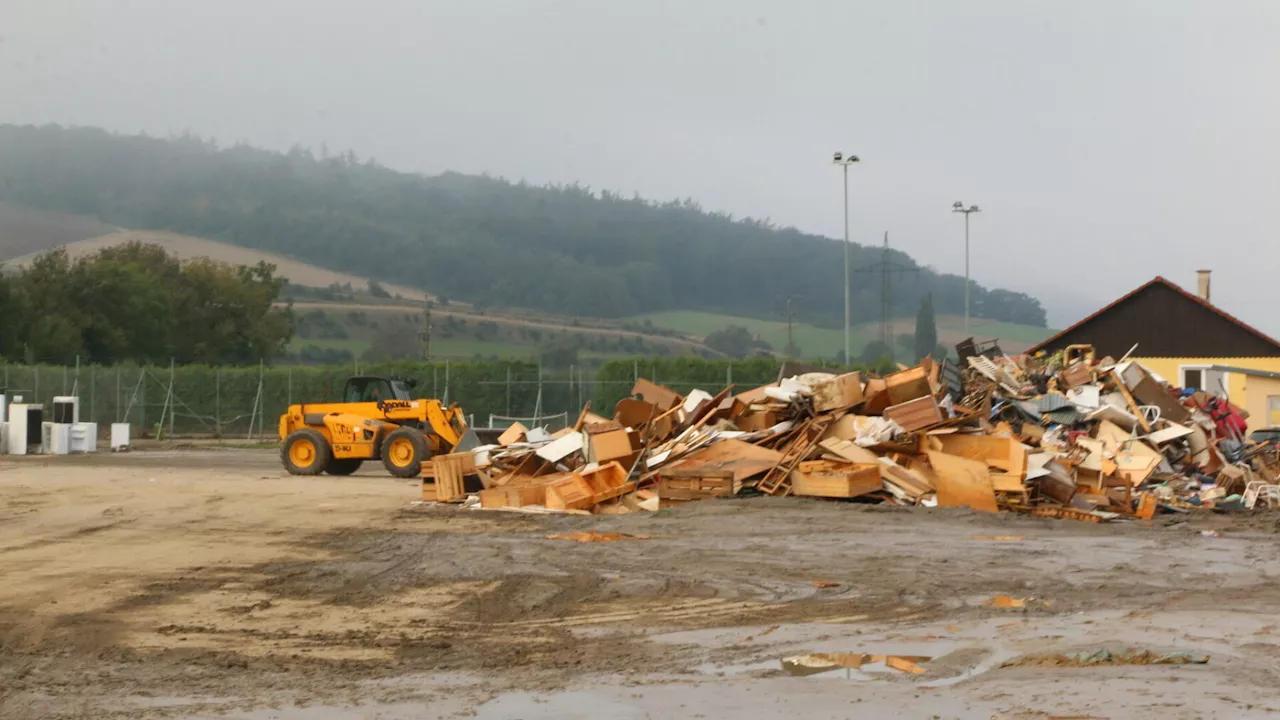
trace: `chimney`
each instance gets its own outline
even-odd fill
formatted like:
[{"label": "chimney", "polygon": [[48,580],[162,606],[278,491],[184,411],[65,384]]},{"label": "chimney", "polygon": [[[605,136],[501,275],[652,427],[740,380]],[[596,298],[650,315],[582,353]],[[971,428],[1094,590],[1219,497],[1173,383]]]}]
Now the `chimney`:
[{"label": "chimney", "polygon": [[1198,296],[1206,302],[1210,302],[1210,270],[1197,270],[1198,286]]}]

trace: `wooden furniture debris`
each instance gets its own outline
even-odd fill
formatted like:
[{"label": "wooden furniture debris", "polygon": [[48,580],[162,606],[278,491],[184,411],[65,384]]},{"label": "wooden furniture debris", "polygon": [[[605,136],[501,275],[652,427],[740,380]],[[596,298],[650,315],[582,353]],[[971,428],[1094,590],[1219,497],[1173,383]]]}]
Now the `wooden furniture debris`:
[{"label": "wooden furniture debris", "polygon": [[853,464],[823,460],[801,461],[790,476],[792,495],[840,498],[852,498],[881,491],[882,487],[878,464]]},{"label": "wooden furniture debris", "polygon": [[889,403],[893,405],[898,405],[933,395],[934,390],[930,382],[928,369],[923,366],[918,366],[890,374],[884,380]]},{"label": "wooden furniture debris", "polygon": [[837,376],[830,380],[814,385],[812,398],[814,411],[820,413],[848,409],[860,403],[863,398],[863,393],[861,373],[853,372]]},{"label": "wooden furniture debris", "polygon": [[1065,361],[1060,355],[1006,356],[995,350],[967,358],[968,369],[941,367],[927,360],[884,377],[858,373],[833,374],[824,368],[787,363],[777,381],[734,396],[732,384],[715,393],[693,388],[685,395],[642,378],[616,406],[613,418],[603,418],[584,407],[576,423],[547,439],[544,431],[514,424],[477,455],[442,456],[423,464],[423,499],[456,502],[477,491],[482,509],[546,508],[545,512],[621,514],[734,495],[753,489],[772,495],[795,495],[917,505],[1015,511],[1093,522],[1120,517],[1149,520],[1157,514],[1239,502],[1249,488],[1275,485],[1280,469],[1280,449],[1239,440],[1238,428],[1223,429],[1220,399],[1205,392],[1185,393],[1171,387],[1137,363],[1094,358],[1085,353]]},{"label": "wooden furniture debris", "polygon": [[944,419],[941,410],[932,396],[925,396],[888,407],[883,412],[883,416],[894,421],[910,433],[919,430],[941,423]]},{"label": "wooden furniture debris", "polygon": [[937,491],[938,507],[968,507],[978,510],[993,512],[999,511],[992,482],[985,464],[942,452],[928,451],[927,455],[934,474],[934,486]]},{"label": "wooden furniture debris", "polygon": [[790,484],[791,474],[801,461],[805,460],[817,445],[830,422],[829,417],[808,421],[798,429],[796,436],[788,445],[782,457],[758,484],[758,488],[763,492],[773,495],[786,495],[790,493]]},{"label": "wooden furniture debris", "polygon": [[657,486],[657,496],[663,500],[676,500],[680,501],[699,500],[715,497],[731,497],[742,490],[742,482],[735,480],[733,471],[722,470],[698,469],[700,470],[677,470],[664,472],[659,478]]}]

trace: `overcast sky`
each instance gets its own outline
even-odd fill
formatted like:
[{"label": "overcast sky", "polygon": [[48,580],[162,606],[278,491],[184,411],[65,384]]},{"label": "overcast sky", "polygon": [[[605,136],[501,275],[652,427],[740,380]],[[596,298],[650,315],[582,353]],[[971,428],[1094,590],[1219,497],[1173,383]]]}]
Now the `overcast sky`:
[{"label": "overcast sky", "polygon": [[0,122],[77,124],[160,134],[183,131],[281,149],[294,145],[347,149],[403,170],[481,172],[534,182],[574,182],[657,198],[693,197],[705,206],[838,237],[842,231],[840,176],[829,160],[834,149],[859,154],[864,162],[851,170],[852,237],[876,244],[887,229],[894,245],[942,271],[963,273],[963,220],[948,211],[954,200],[980,204],[986,212],[973,216],[973,276],[982,283],[1027,291],[1043,299],[1057,327],[1159,274],[1193,289],[1196,268],[1214,269],[1214,302],[1276,335],[1280,327],[1280,0],[909,1],[617,0],[3,0],[0,4]]}]

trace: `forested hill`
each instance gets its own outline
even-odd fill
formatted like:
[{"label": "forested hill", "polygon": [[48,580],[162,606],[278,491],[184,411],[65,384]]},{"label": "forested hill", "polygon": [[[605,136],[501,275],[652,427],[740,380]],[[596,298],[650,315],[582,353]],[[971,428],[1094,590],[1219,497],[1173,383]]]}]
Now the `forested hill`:
[{"label": "forested hill", "polygon": [[[199,138],[160,139],[54,126],[0,126],[0,200],[96,217],[104,222],[132,228],[172,230],[277,252],[331,268],[423,288],[443,296],[495,307],[518,307],[589,316],[618,317],[660,310],[690,309],[775,319],[786,295],[800,296],[805,320],[834,327],[842,320],[843,278],[841,243],[758,221],[705,212],[691,201],[654,202],[576,187],[539,187],[453,173],[429,177],[393,171],[353,156],[317,157],[305,149],[282,154],[241,146],[222,149]],[[963,306],[963,279],[926,270],[893,278],[894,315],[914,315],[920,296],[931,291],[938,312],[959,312]],[[1039,302],[1023,294],[977,287],[971,299],[975,316],[1043,327],[1046,315]],[[859,273],[853,306],[856,323],[876,319],[880,313],[880,276]],[[880,248],[857,246],[853,260],[855,269],[881,260]],[[904,254],[892,253],[897,264],[917,264]]]}]

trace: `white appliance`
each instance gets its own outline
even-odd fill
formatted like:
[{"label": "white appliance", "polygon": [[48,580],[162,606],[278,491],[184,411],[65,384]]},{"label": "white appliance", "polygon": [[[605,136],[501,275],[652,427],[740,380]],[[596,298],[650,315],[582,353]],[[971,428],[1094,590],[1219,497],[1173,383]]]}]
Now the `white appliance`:
[{"label": "white appliance", "polygon": [[70,453],[71,445],[70,446],[72,425],[68,423],[49,423],[45,425],[49,431],[48,438],[44,451],[46,454],[59,455],[66,455]]},{"label": "white appliance", "polygon": [[93,453],[97,451],[97,435],[98,429],[96,423],[76,423],[71,426],[70,437],[70,453]]},{"label": "white appliance", "polygon": [[10,455],[27,455],[27,440],[28,429],[27,424],[28,413],[26,404],[16,403],[9,406],[10,419],[6,427],[7,450]]},{"label": "white appliance", "polygon": [[79,414],[80,398],[76,396],[55,396],[53,399],[51,420],[56,423],[67,424],[79,423]]},{"label": "white appliance", "polygon": [[128,450],[130,443],[130,423],[112,423],[111,428],[111,451]]}]

